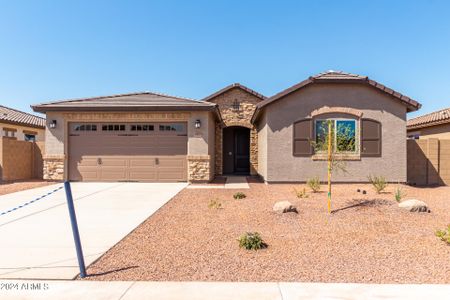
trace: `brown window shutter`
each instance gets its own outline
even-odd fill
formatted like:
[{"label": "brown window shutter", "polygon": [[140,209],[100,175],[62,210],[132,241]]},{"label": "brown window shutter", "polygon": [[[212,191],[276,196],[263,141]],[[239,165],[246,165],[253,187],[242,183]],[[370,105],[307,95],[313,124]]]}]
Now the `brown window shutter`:
[{"label": "brown window shutter", "polygon": [[313,153],[313,148],[311,144],[313,130],[312,125],[313,123],[311,119],[306,119],[295,122],[294,125],[293,148],[293,156],[311,156]]},{"label": "brown window shutter", "polygon": [[381,144],[382,140],[381,133],[382,132],[381,127],[381,123],[377,121],[370,119],[362,119],[361,138],[361,156],[366,157],[381,157]]}]

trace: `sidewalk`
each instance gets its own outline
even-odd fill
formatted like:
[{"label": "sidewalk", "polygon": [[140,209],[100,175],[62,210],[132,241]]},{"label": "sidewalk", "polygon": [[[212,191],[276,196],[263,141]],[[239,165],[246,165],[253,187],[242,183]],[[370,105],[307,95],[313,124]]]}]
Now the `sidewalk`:
[{"label": "sidewalk", "polygon": [[26,280],[0,280],[0,299],[103,299],[107,300],[122,299],[156,299],[160,300],[173,299],[203,299],[207,300],[220,299],[247,300],[256,299],[267,300],[278,299],[282,300],[301,299],[434,299],[447,299],[450,294],[450,285],[412,284],[388,284],[384,285],[374,284],[313,283],[274,283],[240,282],[229,283],[225,282],[131,282],[83,281],[48,281]]}]

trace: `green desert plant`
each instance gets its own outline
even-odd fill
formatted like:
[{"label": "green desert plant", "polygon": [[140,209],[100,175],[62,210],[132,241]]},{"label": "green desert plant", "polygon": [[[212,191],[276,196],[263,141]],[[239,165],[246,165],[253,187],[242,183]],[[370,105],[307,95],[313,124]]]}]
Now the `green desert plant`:
[{"label": "green desert plant", "polygon": [[318,177],[315,177],[308,179],[307,182],[308,187],[315,193],[319,192],[321,188],[321,186],[320,181]]},{"label": "green desert plant", "polygon": [[308,195],[305,188],[301,189],[303,190],[298,190],[295,188],[294,187],[294,191],[298,199],[299,198],[308,198]]},{"label": "green desert plant", "polygon": [[242,192],[238,192],[234,194],[233,197],[235,199],[242,199],[246,198],[246,195]]},{"label": "green desert plant", "polygon": [[221,203],[216,199],[214,199],[210,201],[208,205],[208,208],[220,209],[223,208]]},{"label": "green desert plant", "polygon": [[446,229],[442,230],[437,230],[435,233],[436,236],[440,239],[445,242],[449,245],[450,245],[450,224],[448,224]]},{"label": "green desert plant", "polygon": [[267,245],[262,239],[258,232],[246,232],[246,233],[240,236],[238,240],[240,248],[244,248],[248,250],[257,250],[262,249],[267,247]]},{"label": "green desert plant", "polygon": [[398,202],[400,202],[402,198],[404,198],[406,195],[402,189],[401,187],[397,187],[394,195],[395,196],[395,200]]},{"label": "green desert plant", "polygon": [[368,178],[369,182],[371,183],[378,194],[380,194],[387,186],[388,185],[386,180],[385,177],[381,176],[375,176],[369,175]]}]

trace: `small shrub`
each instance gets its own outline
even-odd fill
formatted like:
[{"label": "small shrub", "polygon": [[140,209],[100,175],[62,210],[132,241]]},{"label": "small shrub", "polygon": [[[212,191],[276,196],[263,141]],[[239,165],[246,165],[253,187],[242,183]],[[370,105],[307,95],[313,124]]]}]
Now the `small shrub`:
[{"label": "small shrub", "polygon": [[402,198],[404,198],[406,195],[400,187],[397,187],[394,195],[395,196],[395,200],[398,202],[400,202]]},{"label": "small shrub", "polygon": [[242,192],[238,192],[234,194],[233,197],[235,199],[242,199],[246,198],[246,195]]},{"label": "small shrub", "polygon": [[240,248],[244,248],[248,250],[257,250],[262,249],[267,247],[267,245],[262,239],[258,232],[247,232],[239,237],[239,240],[238,238]]},{"label": "small shrub", "polygon": [[220,209],[222,208],[222,204],[216,199],[212,200],[211,200],[208,205],[208,208]]},{"label": "small shrub", "polygon": [[437,230],[435,233],[436,236],[440,239],[445,242],[449,245],[450,245],[450,224],[448,224],[446,229],[442,230]]},{"label": "small shrub", "polygon": [[308,198],[308,195],[305,188],[301,189],[303,190],[298,190],[295,188],[294,187],[294,191],[298,199],[299,198]]},{"label": "small shrub", "polygon": [[386,180],[385,177],[381,176],[375,176],[369,175],[368,179],[370,183],[371,183],[378,194],[380,194],[387,186],[388,185]]},{"label": "small shrub", "polygon": [[310,189],[315,193],[319,192],[321,188],[321,186],[320,181],[318,177],[316,177],[308,179],[307,184]]}]

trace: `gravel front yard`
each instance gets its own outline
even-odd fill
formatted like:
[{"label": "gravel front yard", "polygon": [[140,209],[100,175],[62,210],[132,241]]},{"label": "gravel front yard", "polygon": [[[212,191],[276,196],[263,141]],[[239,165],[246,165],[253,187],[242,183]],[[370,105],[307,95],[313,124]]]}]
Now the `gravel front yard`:
[{"label": "gravel front yard", "polygon": [[20,191],[34,188],[48,185],[53,184],[55,183],[41,180],[30,180],[28,181],[22,181],[4,182],[0,182],[0,195],[2,195]]},{"label": "gravel front yard", "polygon": [[[237,201],[231,196],[238,190],[214,189],[185,189],[129,235],[109,251],[88,269],[89,279],[96,280],[212,281],[288,281],[386,283],[450,283],[450,247],[433,235],[435,230],[444,228],[450,221],[450,187],[428,188],[402,187],[407,194],[406,199],[417,198],[426,202],[431,209],[431,213],[409,213],[398,208],[394,198],[395,185],[390,185],[386,192],[378,196],[370,185],[360,184],[334,185],[332,208],[337,211],[329,216],[326,210],[326,193],[308,193],[309,198],[297,199],[293,190],[303,185],[279,184],[268,185],[252,181],[250,190],[242,190],[248,197]],[[270,247],[257,251],[242,250],[238,246],[237,238],[246,231],[258,231]],[[299,213],[277,215],[272,212],[273,203],[282,200],[288,200],[297,206]],[[223,209],[208,208],[208,203],[214,199],[220,200]],[[366,195],[355,192],[358,188],[368,190]]]}]

